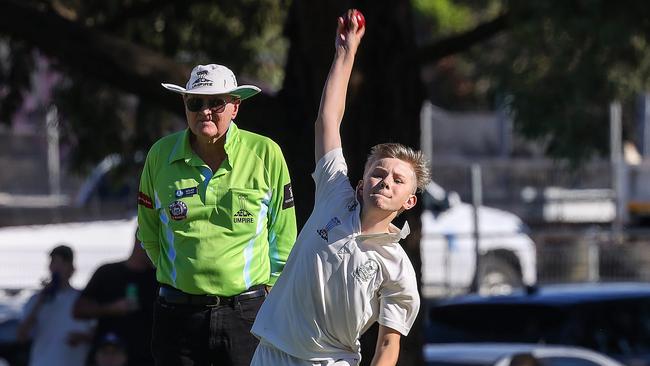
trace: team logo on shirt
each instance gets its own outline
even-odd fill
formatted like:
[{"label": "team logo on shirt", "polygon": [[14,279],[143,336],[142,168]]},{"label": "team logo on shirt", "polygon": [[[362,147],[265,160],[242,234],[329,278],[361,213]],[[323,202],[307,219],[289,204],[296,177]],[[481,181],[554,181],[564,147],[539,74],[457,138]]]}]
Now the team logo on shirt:
[{"label": "team logo on shirt", "polygon": [[148,208],[153,209],[153,203],[151,198],[143,192],[139,191],[138,194],[137,198],[138,204],[144,206]]},{"label": "team logo on shirt", "polygon": [[246,196],[242,194],[238,195],[239,205],[240,209],[234,214],[233,223],[254,223],[253,215],[246,209]]},{"label": "team logo on shirt", "polygon": [[186,204],[182,201],[178,200],[173,202],[169,205],[169,212],[172,219],[177,220],[182,220],[186,218],[188,209]]},{"label": "team logo on shirt", "polygon": [[358,206],[358,202],[357,200],[353,198],[346,206],[349,212],[350,212],[354,211],[357,207]]},{"label": "team logo on shirt", "polygon": [[360,281],[365,282],[373,278],[379,269],[379,265],[377,261],[370,259],[363,264],[358,267],[353,271],[352,276]]},{"label": "team logo on shirt", "polygon": [[287,183],[284,187],[284,197],[282,207],[282,209],[286,209],[292,207],[294,207],[294,198],[291,183]]},{"label": "team logo on shirt", "polygon": [[180,198],[192,196],[198,193],[198,187],[192,187],[188,188],[182,189],[177,189],[174,194],[175,194],[176,198]]},{"label": "team logo on shirt", "polygon": [[333,228],[336,226],[341,224],[341,222],[337,217],[333,217],[324,228],[317,230],[317,233],[326,241],[328,241],[328,232]]},{"label": "team logo on shirt", "polygon": [[351,255],[351,252],[348,246],[348,243],[345,244],[345,245],[340,248],[337,252],[337,254],[339,257],[339,258],[343,259],[343,257]]}]

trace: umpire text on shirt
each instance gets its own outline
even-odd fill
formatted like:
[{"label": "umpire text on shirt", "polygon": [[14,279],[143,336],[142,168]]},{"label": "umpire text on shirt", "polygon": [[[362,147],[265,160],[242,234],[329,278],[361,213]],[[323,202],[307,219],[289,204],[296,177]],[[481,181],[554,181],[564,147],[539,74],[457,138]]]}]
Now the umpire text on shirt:
[{"label": "umpire text on shirt", "polygon": [[250,333],[250,328],[270,286],[274,284],[283,268],[296,236],[296,222],[290,178],[284,157],[278,145],[268,138],[241,129],[233,122],[243,101],[259,92],[259,88],[247,85],[238,86],[234,74],[224,66],[212,64],[195,66],[185,88],[171,84],[161,84],[166,88],[182,95],[185,105],[188,129],[162,138],[153,145],[148,154],[141,177],[138,205],[139,238],[156,268],[156,275],[161,288],[154,312],[152,349],[156,365],[248,365],[258,341]]}]

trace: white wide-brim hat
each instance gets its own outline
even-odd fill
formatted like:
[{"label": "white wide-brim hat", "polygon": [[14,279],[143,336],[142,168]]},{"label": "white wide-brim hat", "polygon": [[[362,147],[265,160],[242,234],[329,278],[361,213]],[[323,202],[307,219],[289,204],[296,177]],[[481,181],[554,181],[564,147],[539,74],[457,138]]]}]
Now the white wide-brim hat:
[{"label": "white wide-brim hat", "polygon": [[192,70],[188,81],[185,88],[175,84],[163,83],[160,85],[169,90],[181,94],[206,95],[215,95],[224,94],[236,96],[241,100],[246,99],[260,92],[261,89],[252,85],[244,85],[238,86],[234,73],[228,68],[224,66],[216,64],[210,64],[208,65],[198,65]]}]

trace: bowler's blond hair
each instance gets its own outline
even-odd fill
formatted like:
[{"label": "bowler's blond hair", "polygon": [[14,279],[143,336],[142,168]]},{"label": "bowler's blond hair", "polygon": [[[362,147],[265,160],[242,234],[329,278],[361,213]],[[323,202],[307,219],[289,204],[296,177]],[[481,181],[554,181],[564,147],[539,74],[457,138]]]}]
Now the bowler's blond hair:
[{"label": "bowler's blond hair", "polygon": [[364,167],[364,173],[377,160],[385,158],[395,158],[401,160],[410,164],[416,176],[416,188],[417,192],[422,192],[431,179],[431,175],[429,166],[429,162],[421,151],[413,149],[404,145],[397,143],[384,143],[373,146],[371,149]]}]

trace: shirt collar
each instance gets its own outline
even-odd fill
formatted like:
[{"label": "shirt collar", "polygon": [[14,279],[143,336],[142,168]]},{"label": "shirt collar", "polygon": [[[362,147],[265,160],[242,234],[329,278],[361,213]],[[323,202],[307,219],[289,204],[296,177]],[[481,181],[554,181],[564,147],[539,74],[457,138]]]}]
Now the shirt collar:
[{"label": "shirt collar", "polygon": [[357,240],[366,244],[371,244],[386,245],[390,244],[397,243],[402,239],[406,238],[410,233],[410,228],[408,222],[405,223],[401,230],[392,224],[389,224],[389,233],[361,234],[356,235]]},{"label": "shirt collar", "polygon": [[240,134],[238,126],[236,125],[234,121],[231,121],[230,125],[226,134],[226,141],[224,145],[224,148],[227,155],[230,155],[231,152],[234,152],[235,147],[239,146]]},{"label": "shirt collar", "polygon": [[186,128],[184,132],[178,136],[177,140],[171,153],[169,159],[170,164],[178,160],[183,160],[188,161],[192,158],[193,154],[190,143],[190,135],[191,133],[189,128]]},{"label": "shirt collar", "polygon": [[[184,160],[188,163],[190,163],[192,159],[199,159],[191,148],[190,138],[191,132],[189,128],[186,128],[184,132],[178,136],[178,138],[169,159],[170,164],[178,160]],[[226,154],[229,155],[238,144],[240,134],[237,126],[232,120],[226,133],[226,140],[224,147]]]}]

